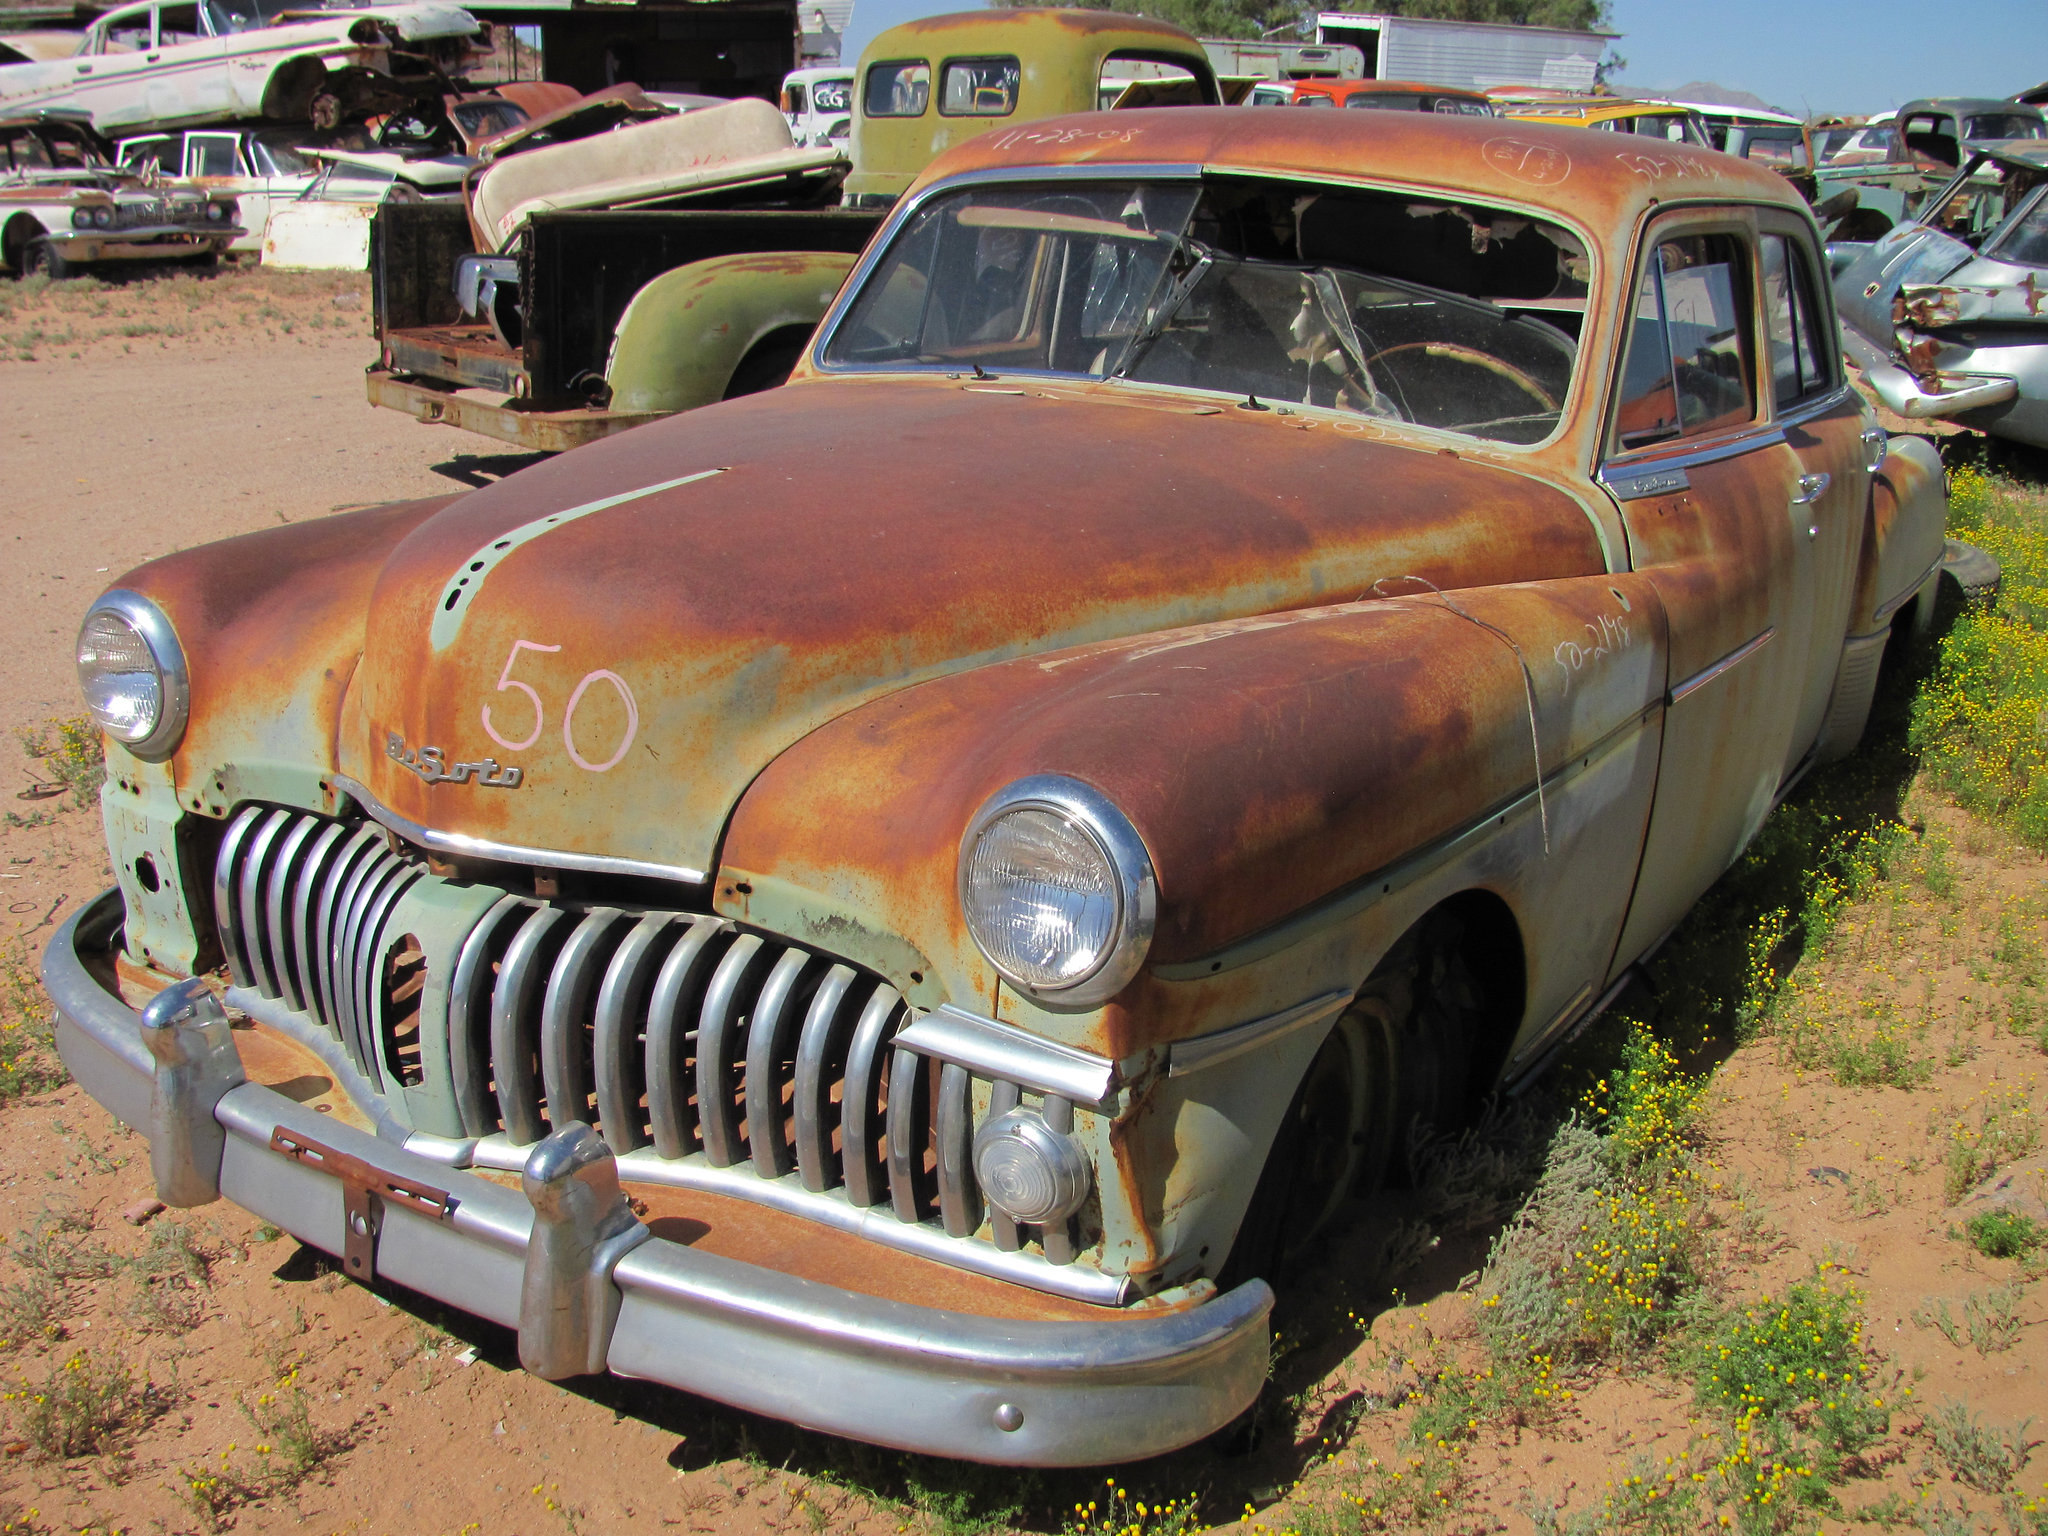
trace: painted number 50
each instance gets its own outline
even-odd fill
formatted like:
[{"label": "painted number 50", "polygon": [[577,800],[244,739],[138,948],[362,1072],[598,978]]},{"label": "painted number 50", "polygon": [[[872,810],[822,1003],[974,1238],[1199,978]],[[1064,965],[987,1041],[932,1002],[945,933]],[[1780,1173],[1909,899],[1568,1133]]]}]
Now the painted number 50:
[{"label": "painted number 50", "polygon": [[[595,773],[606,772],[622,760],[633,743],[639,723],[636,700],[624,679],[609,669],[597,669],[585,675],[570,694],[562,720],[562,739],[569,758],[580,768]],[[626,727],[614,752],[602,761],[591,761],[582,754],[576,742],[573,724],[577,708],[592,685],[603,680],[615,689],[626,711]],[[545,727],[545,709],[538,691],[530,684],[510,677],[521,651],[559,652],[562,647],[523,640],[515,640],[497,682],[496,691],[524,693],[534,713],[531,731],[522,739],[514,740],[501,733],[493,721],[490,703],[482,705],[481,724],[491,739],[509,751],[523,751],[533,746]]]}]

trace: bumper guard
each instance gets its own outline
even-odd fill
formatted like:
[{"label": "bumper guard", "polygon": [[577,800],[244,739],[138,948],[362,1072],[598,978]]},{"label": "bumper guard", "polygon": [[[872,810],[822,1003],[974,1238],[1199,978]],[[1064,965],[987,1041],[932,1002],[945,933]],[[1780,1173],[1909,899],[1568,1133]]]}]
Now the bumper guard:
[{"label": "bumper guard", "polygon": [[602,1370],[652,1380],[820,1431],[922,1452],[1000,1464],[1091,1466],[1169,1452],[1222,1427],[1252,1402],[1266,1377],[1271,1290],[1258,1280],[1179,1311],[1105,1313],[1105,1320],[1046,1322],[984,1317],[867,1296],[654,1237],[626,1204],[611,1151],[591,1127],[571,1123],[535,1146],[517,1193],[322,1116],[261,1084],[245,1080],[231,1034],[192,988],[172,987],[144,1020],[105,983],[124,920],[118,891],[107,891],[62,926],[43,957],[43,980],[58,1010],[57,1047],[73,1078],[116,1117],[149,1134],[157,1183],[187,1205],[220,1195],[312,1245],[347,1257],[353,1274],[376,1273],[518,1332],[521,1364],[549,1380]]}]

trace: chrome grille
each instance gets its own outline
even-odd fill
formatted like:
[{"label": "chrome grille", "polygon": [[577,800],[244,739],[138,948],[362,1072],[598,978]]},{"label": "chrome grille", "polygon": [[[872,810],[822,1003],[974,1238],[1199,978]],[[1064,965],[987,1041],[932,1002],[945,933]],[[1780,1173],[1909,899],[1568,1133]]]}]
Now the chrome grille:
[{"label": "chrome grille", "polygon": [[[530,1145],[572,1119],[595,1125],[613,1149],[799,1183],[810,1195],[831,1195],[964,1240],[981,1236],[1009,1253],[1035,1240],[1048,1260],[1065,1265],[1076,1256],[1073,1224],[1024,1229],[986,1208],[971,1168],[976,1109],[999,1115],[1021,1100],[1017,1083],[985,1080],[894,1041],[912,1015],[897,990],[871,972],[710,915],[577,904],[505,893],[444,956],[421,956],[404,924],[403,898],[418,885],[447,883],[391,848],[380,828],[254,805],[237,813],[222,839],[214,874],[214,908],[233,981],[317,1020],[380,1091],[416,1084],[451,1096],[464,1135]],[[447,975],[444,1008],[420,1007],[422,976]],[[1046,1094],[1042,1109],[1060,1130],[1072,1127],[1072,1105]],[[439,1053],[421,1041],[445,1031],[448,1081],[434,1082]]]}]

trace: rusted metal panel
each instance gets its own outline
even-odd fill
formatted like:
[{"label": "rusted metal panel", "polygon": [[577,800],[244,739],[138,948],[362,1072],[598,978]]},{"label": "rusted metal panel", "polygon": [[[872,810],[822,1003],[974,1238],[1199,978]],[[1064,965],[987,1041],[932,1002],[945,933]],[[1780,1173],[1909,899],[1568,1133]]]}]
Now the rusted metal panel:
[{"label": "rusted metal panel", "polygon": [[545,412],[521,410],[458,394],[453,387],[440,387],[398,379],[378,368],[366,374],[366,395],[371,404],[404,411],[424,423],[450,425],[540,452],[563,452],[660,418],[659,413],[574,409]]},{"label": "rusted metal panel", "polygon": [[[1515,472],[1268,412],[1186,408],[1120,410],[1115,433],[1100,430],[1102,406],[921,378],[793,387],[660,424],[475,493],[396,551],[377,592],[379,619],[343,715],[342,767],[400,815],[451,830],[539,849],[602,842],[663,863],[709,872],[729,806],[766,761],[830,718],[909,683],[1017,655],[1366,595],[1375,580],[1412,573],[1445,587],[1599,572],[1606,566],[1591,524],[1571,497]],[[515,794],[429,786],[385,754],[388,735],[467,761],[517,762],[527,779]],[[601,782],[608,817],[600,833],[583,797]],[[1018,530],[1031,529],[1034,559],[1016,560]],[[1055,459],[1065,467],[1059,490],[1038,476]],[[1147,466],[1143,492],[1128,488],[1132,462]]]}]

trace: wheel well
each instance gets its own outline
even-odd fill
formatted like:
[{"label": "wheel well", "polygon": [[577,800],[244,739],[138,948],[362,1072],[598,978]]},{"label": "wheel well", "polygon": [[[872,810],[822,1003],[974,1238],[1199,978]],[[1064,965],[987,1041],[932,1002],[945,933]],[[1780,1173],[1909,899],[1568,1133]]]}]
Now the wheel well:
[{"label": "wheel well", "polygon": [[727,400],[773,387],[782,383],[815,330],[814,325],[792,324],[775,328],[757,340],[735,368],[724,395]]},{"label": "wheel well", "polygon": [[1422,916],[1387,950],[1361,989],[1362,995],[1391,970],[1407,972],[1417,1004],[1431,989],[1447,989],[1451,994],[1436,1000],[1473,1024],[1468,1075],[1460,1082],[1443,1084],[1454,1099],[1472,1106],[1491,1089],[1505,1060],[1524,1009],[1526,993],[1525,951],[1518,924],[1506,902],[1492,891],[1472,889],[1444,899]]},{"label": "wheel well", "polygon": [[7,267],[17,274],[21,274],[28,245],[44,233],[42,226],[28,214],[16,214],[0,233],[0,255]]}]

